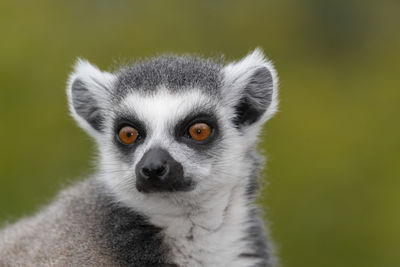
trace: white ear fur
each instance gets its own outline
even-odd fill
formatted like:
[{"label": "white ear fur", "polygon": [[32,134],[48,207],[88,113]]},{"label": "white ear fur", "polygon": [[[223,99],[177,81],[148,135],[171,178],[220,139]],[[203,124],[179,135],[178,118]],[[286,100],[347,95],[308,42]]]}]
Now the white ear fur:
[{"label": "white ear fur", "polygon": [[238,62],[233,62],[224,67],[223,70],[224,79],[223,96],[229,106],[234,106],[239,102],[245,88],[254,73],[261,68],[266,68],[270,73],[272,77],[272,96],[271,101],[266,110],[260,119],[256,124],[261,125],[273,116],[278,111],[278,75],[272,63],[264,56],[263,51],[259,48],[256,49]]},{"label": "white ear fur", "polygon": [[[78,59],[75,64],[72,72],[69,77],[67,85],[67,94],[69,106],[71,114],[75,119],[80,127],[86,131],[90,135],[95,138],[100,134],[100,131],[94,127],[90,122],[79,110],[83,109],[94,110],[98,113],[103,108],[107,108],[109,99],[113,85],[116,79],[115,75],[108,72],[101,71],[94,65],[83,59]],[[80,95],[74,95],[74,89],[79,81],[80,86],[79,91]]]}]

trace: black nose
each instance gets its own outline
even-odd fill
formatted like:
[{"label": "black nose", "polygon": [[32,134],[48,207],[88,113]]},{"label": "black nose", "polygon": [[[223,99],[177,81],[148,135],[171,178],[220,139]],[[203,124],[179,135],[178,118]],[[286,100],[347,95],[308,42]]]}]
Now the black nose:
[{"label": "black nose", "polygon": [[184,191],[190,190],[193,184],[191,179],[184,176],[182,165],[174,159],[172,157],[165,149],[157,148],[152,148],[146,152],[136,166],[136,174],[137,178],[136,182],[136,186],[139,191],[147,193],[150,192],[161,192]]},{"label": "black nose", "polygon": [[153,164],[151,164],[148,166],[143,167],[140,171],[140,175],[144,177],[146,179],[163,179],[165,176],[165,174],[168,174],[169,168],[167,164],[166,163],[158,162],[153,162]]}]

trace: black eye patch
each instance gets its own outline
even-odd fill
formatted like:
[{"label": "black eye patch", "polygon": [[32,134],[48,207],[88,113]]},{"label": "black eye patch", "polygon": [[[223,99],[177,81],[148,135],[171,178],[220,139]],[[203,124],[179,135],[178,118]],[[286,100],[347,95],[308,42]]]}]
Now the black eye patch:
[{"label": "black eye patch", "polygon": [[[114,125],[113,129],[114,135],[113,141],[120,151],[124,154],[128,154],[132,153],[137,146],[144,142],[145,137],[146,139],[147,131],[145,125],[143,122],[133,117],[127,116],[122,116],[118,118],[114,121]],[[136,141],[133,143],[128,145],[121,142],[119,138],[119,133],[121,129],[126,126],[129,126],[133,128],[138,132],[138,136]]]},{"label": "black eye patch", "polygon": [[[181,142],[195,149],[202,150],[209,148],[212,145],[219,135],[219,131],[218,122],[215,116],[209,113],[201,112],[202,113],[192,114],[183,119],[176,124],[174,132],[175,138],[178,142]],[[189,128],[196,123],[205,123],[211,128],[211,132],[209,136],[206,140],[201,141],[197,141],[192,138],[189,133]]]}]

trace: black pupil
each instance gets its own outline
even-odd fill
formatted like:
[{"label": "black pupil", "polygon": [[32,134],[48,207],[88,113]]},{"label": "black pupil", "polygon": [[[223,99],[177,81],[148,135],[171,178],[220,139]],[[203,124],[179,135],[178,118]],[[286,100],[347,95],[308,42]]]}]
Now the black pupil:
[{"label": "black pupil", "polygon": [[201,134],[202,130],[200,129],[198,129],[196,130],[197,134]]},{"label": "black pupil", "polygon": [[129,137],[130,137],[134,134],[131,132],[129,132],[126,134],[128,138]]}]

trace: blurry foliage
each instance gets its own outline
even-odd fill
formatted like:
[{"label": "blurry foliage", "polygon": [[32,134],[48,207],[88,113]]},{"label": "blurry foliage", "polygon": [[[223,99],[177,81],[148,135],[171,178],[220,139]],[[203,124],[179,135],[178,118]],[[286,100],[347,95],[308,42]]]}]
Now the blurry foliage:
[{"label": "blurry foliage", "polygon": [[400,78],[400,3],[396,1],[295,0],[247,1],[104,1],[10,1],[0,0],[0,224],[5,223],[32,212],[52,198],[58,190],[75,179],[94,172],[90,159],[94,155],[92,143],[68,115],[64,91],[66,78],[76,57],[84,57],[104,68],[113,69],[119,62],[169,52],[185,52],[216,56],[225,54],[227,60],[243,57],[253,47],[260,46],[275,63],[280,75],[281,112],[268,123],[261,146],[269,155],[268,166],[264,172],[269,184],[260,199],[267,212],[273,237],[279,249],[283,266],[363,266],[400,266],[400,167]]}]

